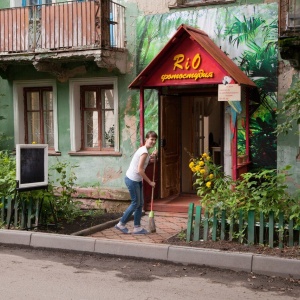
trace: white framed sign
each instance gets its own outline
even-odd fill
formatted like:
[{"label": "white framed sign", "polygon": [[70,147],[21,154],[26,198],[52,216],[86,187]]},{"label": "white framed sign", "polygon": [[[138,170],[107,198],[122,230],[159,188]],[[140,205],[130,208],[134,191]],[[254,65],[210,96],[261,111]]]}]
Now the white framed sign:
[{"label": "white framed sign", "polygon": [[39,188],[39,187],[43,188],[48,185],[48,144],[16,144],[16,179],[18,183],[18,189],[20,190],[25,189],[29,190]]},{"label": "white framed sign", "polygon": [[218,87],[218,101],[241,101],[241,86],[238,84],[219,84]]}]

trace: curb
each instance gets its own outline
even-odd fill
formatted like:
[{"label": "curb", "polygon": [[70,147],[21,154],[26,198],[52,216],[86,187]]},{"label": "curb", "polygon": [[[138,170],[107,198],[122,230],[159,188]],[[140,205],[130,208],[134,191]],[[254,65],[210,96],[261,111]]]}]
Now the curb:
[{"label": "curb", "polygon": [[[120,218],[113,220],[97,225],[91,227],[71,234],[71,236],[87,236],[100,231],[107,229],[112,227],[119,222],[121,218]],[[131,216],[129,219],[129,221],[133,220],[135,216]],[[145,214],[145,212],[143,212],[142,215],[143,217]]]},{"label": "curb", "polygon": [[22,245],[34,248],[42,248],[66,250],[99,254],[104,254],[157,260],[174,263],[198,265],[240,271],[251,272],[270,276],[289,277],[300,279],[300,260],[271,257],[247,253],[233,252],[228,252],[217,250],[169,245],[163,244],[138,243],[86,237],[35,232],[0,229],[0,244],[15,245]]},{"label": "curb", "polygon": [[116,219],[118,220],[112,220],[105,223],[104,223],[85,229],[82,230],[71,234],[71,236],[85,236],[90,235],[97,232],[107,229],[114,226],[114,225],[118,223],[120,219]]}]

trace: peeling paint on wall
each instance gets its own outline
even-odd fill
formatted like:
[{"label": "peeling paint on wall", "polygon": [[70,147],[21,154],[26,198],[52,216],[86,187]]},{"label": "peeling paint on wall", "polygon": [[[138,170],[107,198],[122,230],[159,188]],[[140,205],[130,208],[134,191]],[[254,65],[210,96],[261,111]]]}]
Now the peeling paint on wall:
[{"label": "peeling paint on wall", "polygon": [[132,116],[126,115],[124,119],[125,119],[125,126],[123,130],[122,134],[125,140],[130,139],[132,145],[134,146],[136,142],[136,126],[137,128],[136,121],[136,116]]},{"label": "peeling paint on wall", "polygon": [[130,2],[137,3],[138,7],[138,9],[144,13],[145,15],[149,14],[153,14],[169,12],[169,6],[174,6],[176,5],[178,1],[176,0],[154,0],[148,1],[150,0],[144,0],[134,1],[132,1],[130,0],[125,2]]},{"label": "peeling paint on wall", "polygon": [[278,94],[278,98],[281,100],[284,95],[290,87],[292,85],[293,77],[295,74],[295,69],[291,67],[289,63],[285,61],[281,61],[280,63],[279,61],[279,66],[278,71],[279,69],[278,85],[278,89],[279,93]]},{"label": "peeling paint on wall", "polygon": [[103,185],[104,184],[119,178],[122,176],[122,169],[120,166],[119,170],[115,170],[114,168],[110,167],[105,167],[104,170],[103,176],[101,181],[102,181]]}]

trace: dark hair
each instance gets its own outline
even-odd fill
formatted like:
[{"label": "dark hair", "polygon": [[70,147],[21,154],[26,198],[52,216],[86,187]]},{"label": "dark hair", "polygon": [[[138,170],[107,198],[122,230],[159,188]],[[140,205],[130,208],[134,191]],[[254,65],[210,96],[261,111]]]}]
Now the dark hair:
[{"label": "dark hair", "polygon": [[157,139],[158,137],[157,133],[154,131],[149,131],[148,133],[147,131],[146,138],[152,137]]}]

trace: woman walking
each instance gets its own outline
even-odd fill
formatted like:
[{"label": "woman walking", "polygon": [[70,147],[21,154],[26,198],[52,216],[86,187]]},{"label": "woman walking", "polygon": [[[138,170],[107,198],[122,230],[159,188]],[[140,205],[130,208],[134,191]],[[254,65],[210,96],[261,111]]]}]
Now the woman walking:
[{"label": "woman walking", "polygon": [[157,138],[157,134],[153,131],[149,131],[146,135],[145,145],[139,148],[134,154],[129,167],[126,173],[125,182],[130,194],[131,199],[131,203],[124,213],[119,223],[114,227],[119,230],[125,234],[129,234],[129,229],[125,226],[134,212],[134,225],[133,234],[146,234],[149,232],[140,226],[141,221],[143,205],[144,201],[143,196],[143,187],[142,183],[144,179],[151,187],[155,188],[155,182],[150,179],[145,173],[145,170],[151,158],[155,158],[157,153],[156,149],[150,156],[148,151],[155,146]]}]

